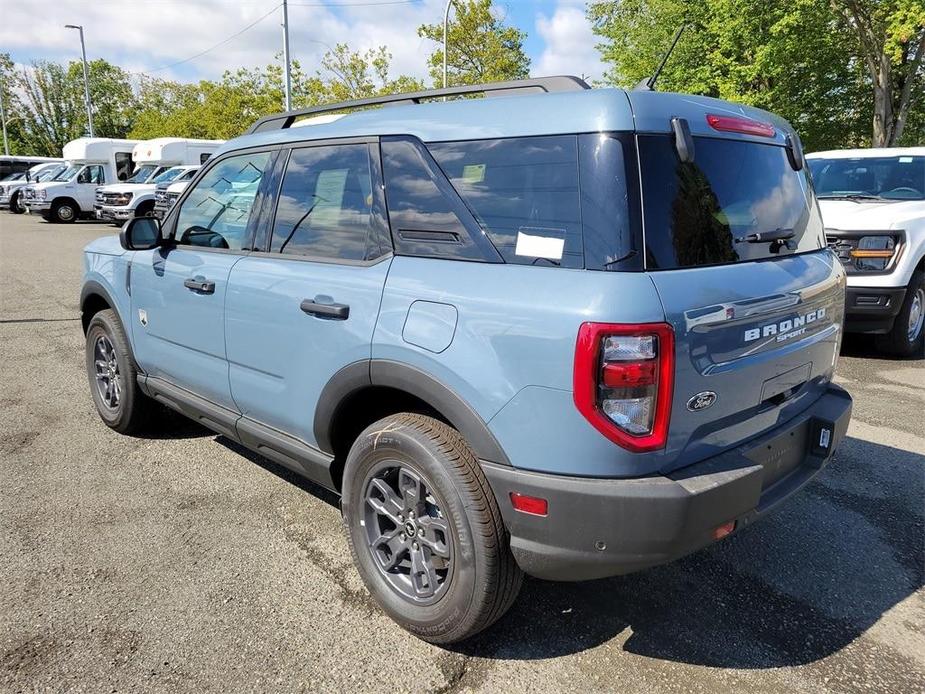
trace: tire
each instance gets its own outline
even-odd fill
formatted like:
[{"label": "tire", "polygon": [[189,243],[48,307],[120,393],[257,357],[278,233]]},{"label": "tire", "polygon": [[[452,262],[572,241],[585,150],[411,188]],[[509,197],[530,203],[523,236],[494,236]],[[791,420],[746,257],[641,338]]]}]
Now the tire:
[{"label": "tire", "polygon": [[905,357],[914,355],[922,356],[925,349],[925,272],[920,268],[914,272],[906,291],[903,303],[890,332],[884,335],[878,335],[876,339],[876,345],[879,350],[895,356]]},{"label": "tire", "polygon": [[[496,501],[475,455],[456,429],[425,415],[404,413],[383,418],[362,432],[351,448],[344,469],[342,508],[352,555],[366,587],[385,612],[402,627],[423,640],[439,645],[462,641],[490,626],[512,606],[524,578],[510,551],[508,536]],[[377,544],[371,539],[379,536],[390,539]]]},{"label": "tire", "polygon": [[141,204],[136,208],[135,215],[137,217],[152,217],[154,212],[154,206],[153,202],[146,202]]},{"label": "tire", "polygon": [[[96,313],[90,321],[86,335],[85,358],[90,391],[99,414],[105,424],[119,433],[132,434],[139,433],[150,420],[153,402],[141,392],[137,382],[138,368],[134,361],[128,341],[120,321],[114,311],[108,309]],[[109,382],[116,386],[114,399],[113,389],[106,387]],[[106,378],[97,378],[98,371],[106,374]]]},{"label": "tire", "polygon": [[10,211],[15,214],[21,214],[25,212],[25,208],[20,205],[20,194],[17,190],[12,196],[10,202]]},{"label": "tire", "polygon": [[72,202],[66,201],[56,201],[51,208],[51,219],[56,222],[61,223],[73,223],[79,215],[79,209]]}]

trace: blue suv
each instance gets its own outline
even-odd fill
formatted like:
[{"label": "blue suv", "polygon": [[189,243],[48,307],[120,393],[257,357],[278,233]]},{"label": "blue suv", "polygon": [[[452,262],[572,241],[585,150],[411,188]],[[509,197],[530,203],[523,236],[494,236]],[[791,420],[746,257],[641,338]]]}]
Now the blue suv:
[{"label": "blue suv", "polygon": [[127,435],[153,424],[155,405],[165,405],[340,494],[346,533],[360,576],[383,609],[410,632],[435,644],[459,641],[493,624],[514,602],[524,574],[570,582],[627,573],[673,560],[748,526],[813,478],[830,460],[849,423],[852,398],[832,381],[842,333],[846,273],[827,245],[799,140],[788,123],[766,112],[705,97],[590,88],[575,77],[556,77],[390,96],[268,116],[217,152],[201,170],[163,221],[142,217],[87,247],[81,303],[90,390],[102,420]]}]

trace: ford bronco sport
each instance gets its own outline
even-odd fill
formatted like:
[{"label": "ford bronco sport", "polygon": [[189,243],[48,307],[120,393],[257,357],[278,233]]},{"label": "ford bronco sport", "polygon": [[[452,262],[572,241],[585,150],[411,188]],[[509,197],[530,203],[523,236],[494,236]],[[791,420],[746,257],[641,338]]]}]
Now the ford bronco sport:
[{"label": "ford bronco sport", "polygon": [[852,398],[832,382],[841,336],[846,271],[827,245],[798,139],[787,123],[764,111],[707,98],[652,92],[589,88],[577,78],[558,77],[390,96],[268,116],[210,158],[163,221],[141,217],[87,247],[81,303],[90,390],[102,420],[116,431],[130,434],[149,424],[152,404],[161,403],[340,494],[346,533],[360,576],[383,609],[402,626],[432,643],[456,642],[486,628],[510,608],[525,573],[549,580],[578,581],[636,571],[680,557],[747,527],[797,490],[828,464],[849,423]]}]

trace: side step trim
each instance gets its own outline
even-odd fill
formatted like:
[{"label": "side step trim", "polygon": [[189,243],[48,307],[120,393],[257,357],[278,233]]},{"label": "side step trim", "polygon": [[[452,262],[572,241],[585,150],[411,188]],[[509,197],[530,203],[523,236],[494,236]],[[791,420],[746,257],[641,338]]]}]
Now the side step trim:
[{"label": "side step trim", "polygon": [[139,375],[137,379],[141,390],[148,396],[200,424],[243,445],[254,452],[286,467],[329,490],[337,491],[330,471],[335,456],[324,452],[296,438],[278,431],[157,377]]}]

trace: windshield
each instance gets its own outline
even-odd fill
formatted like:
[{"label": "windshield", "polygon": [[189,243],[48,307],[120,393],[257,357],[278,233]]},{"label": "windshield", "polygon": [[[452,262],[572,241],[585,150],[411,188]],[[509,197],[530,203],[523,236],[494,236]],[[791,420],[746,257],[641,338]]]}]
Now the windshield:
[{"label": "windshield", "polygon": [[181,168],[175,167],[166,170],[154,178],[152,182],[158,184],[168,182],[175,179],[178,176],[185,170]]},{"label": "windshield", "polygon": [[895,155],[891,156],[855,158],[813,158],[807,160],[812,174],[818,199],[848,199],[925,200],[925,156]]},{"label": "windshield", "polygon": [[53,167],[42,171],[33,179],[37,182],[52,180],[66,168],[65,164],[59,166]]},{"label": "windshield", "polygon": [[51,181],[66,181],[72,178],[83,168],[83,164],[71,164],[51,179]]},{"label": "windshield", "polygon": [[0,181],[4,182],[20,180],[24,177],[24,173],[16,173],[7,176],[0,180]]},{"label": "windshield", "polygon": [[138,167],[132,176],[125,181],[125,183],[136,184],[146,182],[158,168],[157,165],[151,164],[146,164]]},{"label": "windshield", "polygon": [[695,161],[680,162],[672,137],[665,135],[640,135],[638,140],[643,196],[644,229],[647,268],[666,269],[750,261],[824,248],[823,225],[812,196],[807,171],[793,171],[783,147],[729,139],[695,137]]}]

